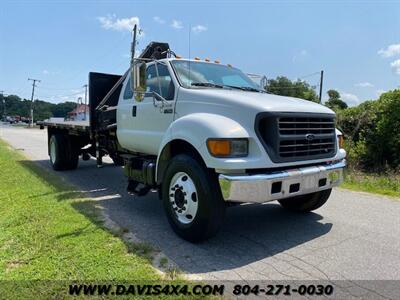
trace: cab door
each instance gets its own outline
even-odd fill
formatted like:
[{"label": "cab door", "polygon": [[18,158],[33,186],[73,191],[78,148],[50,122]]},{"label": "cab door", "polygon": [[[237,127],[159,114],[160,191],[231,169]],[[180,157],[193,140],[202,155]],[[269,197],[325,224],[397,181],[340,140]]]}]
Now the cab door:
[{"label": "cab door", "polygon": [[[126,149],[137,152],[157,155],[162,139],[174,116],[175,98],[175,87],[170,72],[166,63],[154,62],[148,65],[146,71],[146,95],[140,103],[134,99],[130,84],[130,77],[125,82],[118,106],[117,123],[118,121],[117,133],[120,144]],[[151,93],[154,91],[166,99],[168,103],[155,100]]]}]

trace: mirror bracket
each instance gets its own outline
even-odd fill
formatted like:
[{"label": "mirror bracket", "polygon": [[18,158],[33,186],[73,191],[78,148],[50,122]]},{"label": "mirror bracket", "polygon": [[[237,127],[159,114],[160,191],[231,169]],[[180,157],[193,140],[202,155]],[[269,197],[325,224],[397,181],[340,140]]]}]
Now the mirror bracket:
[{"label": "mirror bracket", "polygon": [[[165,108],[169,108],[172,107],[172,103],[166,100],[166,99],[156,92],[151,92],[151,93],[153,97],[153,104],[155,107],[159,107],[161,109]],[[157,103],[161,103],[160,105]]]}]

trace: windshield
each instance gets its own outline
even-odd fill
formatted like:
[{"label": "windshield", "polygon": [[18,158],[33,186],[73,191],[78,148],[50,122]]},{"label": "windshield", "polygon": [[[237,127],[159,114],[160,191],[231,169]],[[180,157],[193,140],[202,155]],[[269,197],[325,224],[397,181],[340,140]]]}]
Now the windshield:
[{"label": "windshield", "polygon": [[251,91],[261,91],[259,86],[252,81],[251,79],[238,69],[228,66],[204,62],[200,62],[175,60],[172,63],[177,74],[178,78],[182,85],[182,86],[187,88],[194,87],[225,88],[223,87],[232,88],[236,88]]}]

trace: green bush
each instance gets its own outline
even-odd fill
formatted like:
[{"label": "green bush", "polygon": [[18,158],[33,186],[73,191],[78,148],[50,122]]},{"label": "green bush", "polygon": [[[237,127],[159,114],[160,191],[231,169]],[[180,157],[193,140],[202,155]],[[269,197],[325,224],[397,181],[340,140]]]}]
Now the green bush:
[{"label": "green bush", "polygon": [[346,141],[346,149],[348,153],[349,162],[352,167],[368,171],[381,171],[387,169],[398,169],[400,165],[400,90],[395,90],[382,94],[378,100],[372,101],[367,101],[359,105],[359,106],[337,111],[337,121],[339,129],[343,131]]}]

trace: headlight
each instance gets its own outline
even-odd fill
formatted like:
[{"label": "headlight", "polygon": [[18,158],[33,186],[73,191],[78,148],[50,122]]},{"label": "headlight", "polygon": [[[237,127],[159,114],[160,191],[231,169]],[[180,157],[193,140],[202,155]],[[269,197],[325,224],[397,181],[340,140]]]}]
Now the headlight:
[{"label": "headlight", "polygon": [[207,139],[207,147],[210,154],[215,157],[242,157],[248,155],[248,140],[242,138],[238,139]]},{"label": "headlight", "polygon": [[344,148],[344,139],[343,135],[338,135],[337,137],[338,141],[338,145],[340,149]]}]

